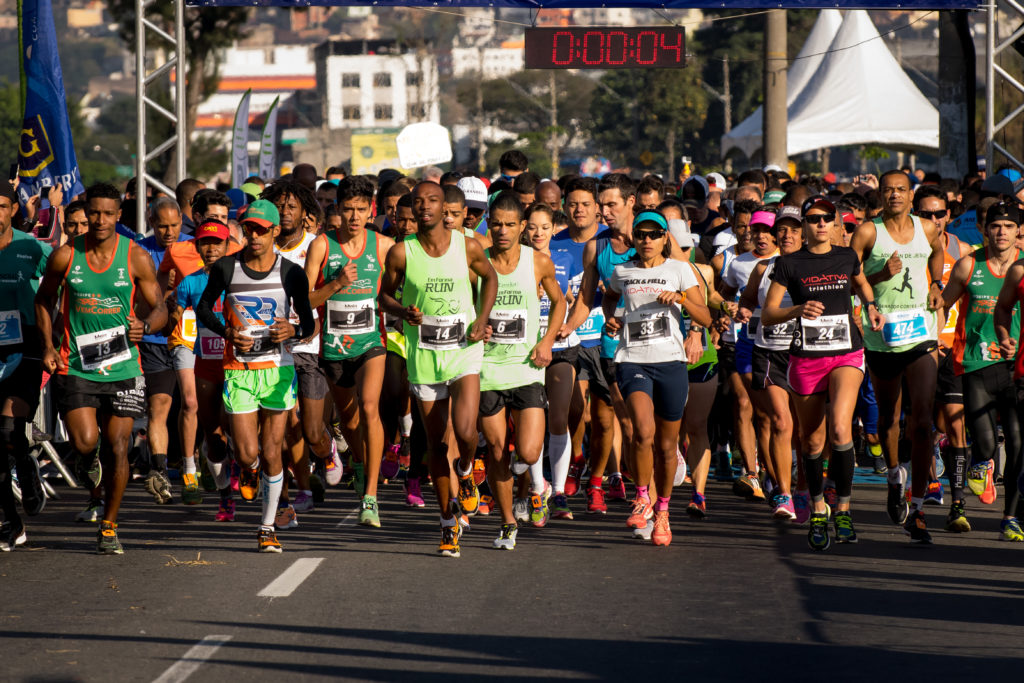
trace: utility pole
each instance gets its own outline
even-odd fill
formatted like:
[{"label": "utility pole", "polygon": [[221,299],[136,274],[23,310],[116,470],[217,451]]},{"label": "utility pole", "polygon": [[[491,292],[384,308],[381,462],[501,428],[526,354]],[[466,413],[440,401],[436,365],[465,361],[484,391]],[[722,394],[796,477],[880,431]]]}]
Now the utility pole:
[{"label": "utility pole", "polygon": [[976,165],[975,137],[973,124],[974,116],[971,105],[975,101],[974,74],[974,48],[967,25],[967,11],[958,10],[939,12],[939,67],[938,72],[939,98],[939,171],[943,177],[961,178]]},{"label": "utility pole", "polygon": [[764,35],[764,92],[762,146],[764,165],[773,164],[785,169],[788,163],[787,142],[787,59],[786,10],[777,9],[768,11]]},{"label": "utility pole", "polygon": [[701,84],[709,93],[723,104],[723,124],[724,132],[727,133],[731,130],[731,97],[728,54],[723,59],[723,83],[722,92],[719,92],[706,82],[701,79]]},{"label": "utility pole", "polygon": [[483,107],[483,99],[482,84],[484,76],[484,58],[483,47],[477,45],[478,55],[478,66],[476,84],[476,132],[478,156],[478,171],[481,176],[486,172],[486,158],[485,160],[486,146],[484,141],[483,120],[484,122]]},{"label": "utility pole", "polygon": [[557,123],[557,104],[556,91],[555,70],[552,69],[549,74],[550,108],[549,106],[550,118],[550,135],[549,139],[550,151],[551,177],[556,178],[559,176],[559,165],[560,165]]}]

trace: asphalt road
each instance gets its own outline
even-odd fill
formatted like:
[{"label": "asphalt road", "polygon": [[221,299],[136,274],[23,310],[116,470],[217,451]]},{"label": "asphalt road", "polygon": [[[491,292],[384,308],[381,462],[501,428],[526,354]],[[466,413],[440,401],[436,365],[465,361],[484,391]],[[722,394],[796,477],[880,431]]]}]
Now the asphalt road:
[{"label": "asphalt road", "polygon": [[968,514],[976,530],[960,537],[940,531],[945,509],[928,508],[936,545],[914,547],[885,517],[883,487],[860,484],[855,491],[855,516],[861,543],[817,554],[807,550],[804,527],[775,525],[765,506],[734,498],[724,483],[709,486],[709,519],[693,522],[682,513],[689,486],[673,500],[673,545],[664,549],[632,540],[624,525],[627,507],[613,504],[607,516],[587,517],[582,497],[573,499],[577,520],[551,522],[546,529],[522,528],[515,552],[491,550],[499,517],[474,518],[459,560],[437,557],[437,512],[404,508],[398,486],[381,492],[382,530],[357,527],[353,492],[330,490],[325,504],[299,517],[300,528],[278,533],[286,552],[267,556],[255,553],[256,504],[240,504],[236,523],[214,523],[215,496],[208,494],[202,507],[156,506],[135,482],[121,511],[122,558],[94,555],[95,527],[71,521],[85,499],[82,492],[67,492],[30,523],[28,546],[0,555],[0,681],[221,681],[303,680],[616,679],[669,676],[673,680],[950,680],[957,679],[1020,680],[1024,621],[1024,545],[997,541],[999,510],[970,500]]}]

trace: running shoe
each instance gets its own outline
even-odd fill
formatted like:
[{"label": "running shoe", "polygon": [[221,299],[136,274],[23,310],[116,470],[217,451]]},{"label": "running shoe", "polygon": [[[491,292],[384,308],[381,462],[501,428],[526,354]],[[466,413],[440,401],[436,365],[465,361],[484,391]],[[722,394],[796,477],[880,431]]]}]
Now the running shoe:
[{"label": "running shoe", "polygon": [[88,482],[87,488],[97,487],[100,484],[102,476],[102,466],[99,458],[98,447],[93,453],[87,456],[78,455],[75,462],[74,476],[85,486]]},{"label": "running shoe", "polygon": [[773,517],[778,520],[787,521],[793,521],[797,518],[795,507],[791,496],[784,494],[778,494],[776,497],[776,505],[773,510]]},{"label": "running shoe", "polygon": [[950,532],[959,533],[966,533],[971,531],[971,526],[965,514],[965,503],[962,501],[954,501],[951,506],[946,520],[945,529]]},{"label": "running shoe", "polygon": [[547,523],[549,519],[549,509],[547,503],[541,494],[532,494],[530,498],[530,522],[532,526],[539,528],[543,528]]},{"label": "running shoe", "polygon": [[691,500],[688,504],[686,512],[691,518],[698,519],[703,519],[707,516],[706,509],[706,500],[704,495],[694,491],[691,496]]},{"label": "running shoe", "polygon": [[529,501],[524,498],[514,498],[513,513],[514,519],[518,522],[530,522]]},{"label": "running shoe", "polygon": [[313,497],[311,494],[304,491],[299,491],[292,502],[292,506],[296,512],[308,512],[313,511],[315,506]]},{"label": "running shoe", "polygon": [[824,500],[829,507],[835,509],[838,503],[838,493],[834,482],[829,479],[825,479],[824,483],[823,492]]},{"label": "running shoe", "polygon": [[[942,450],[940,444],[936,444],[934,458],[935,475],[938,480],[945,474],[945,463],[941,454]],[[944,436],[943,439],[948,444]]]},{"label": "running shoe", "polygon": [[145,489],[154,497],[156,504],[168,504],[172,502],[171,485],[166,473],[154,469],[149,472],[145,481]]},{"label": "running shoe", "polygon": [[215,516],[215,520],[219,522],[233,522],[235,518],[235,502],[232,498],[220,499],[218,510]]},{"label": "running shoe", "polygon": [[564,492],[566,496],[571,497],[577,494],[580,488],[585,462],[581,455],[578,459],[574,459],[569,468],[568,475],[566,480]]},{"label": "running shoe", "polygon": [[473,465],[473,480],[476,486],[480,486],[486,479],[486,461],[482,458],[475,458]]},{"label": "running shoe", "polygon": [[202,494],[200,490],[198,478],[195,473],[185,473],[183,476],[182,499],[183,504],[188,505],[199,505],[202,501]]},{"label": "running shoe", "polygon": [[611,476],[609,479],[609,489],[607,495],[608,500],[626,501],[626,491],[622,476],[617,474]]},{"label": "running shoe", "polygon": [[478,509],[480,496],[478,487],[474,480],[474,475],[471,473],[465,476],[459,476],[458,480],[459,482],[458,501],[461,508],[464,513],[469,516],[475,515]]},{"label": "running shoe", "polygon": [[260,481],[260,474],[259,469],[253,469],[242,465],[239,469],[239,486],[238,491],[243,500],[250,501],[255,500],[259,489]]},{"label": "running shoe", "polygon": [[291,505],[286,505],[278,508],[275,518],[275,525],[277,529],[284,530],[298,527],[297,516],[294,509]]},{"label": "running shoe", "polygon": [[942,482],[937,479],[930,481],[922,501],[924,504],[939,505],[943,505],[944,501],[943,488]]},{"label": "running shoe", "polygon": [[389,480],[397,476],[400,469],[399,458],[399,446],[395,444],[385,450],[380,469],[380,474],[384,479]]},{"label": "running shoe", "polygon": [[828,526],[828,516],[827,512],[813,512],[810,516],[810,526],[807,538],[809,547],[813,550],[818,551],[824,551],[829,549],[831,545]]},{"label": "running shoe", "polygon": [[406,436],[402,436],[400,439],[399,448],[399,464],[402,469],[407,469],[411,466],[410,441],[410,437]]},{"label": "running shoe", "polygon": [[735,476],[733,472],[731,461],[731,454],[726,450],[714,454],[715,468],[715,476],[716,480],[730,482],[735,480]]},{"label": "running shoe", "polygon": [[412,477],[407,479],[405,483],[406,503],[407,507],[413,507],[422,508],[426,505],[422,496],[420,479],[417,477]]},{"label": "running shoe", "polygon": [[99,522],[105,512],[104,503],[101,499],[95,498],[90,498],[85,509],[79,512],[76,516],[76,522],[93,523]]},{"label": "running shoe", "polygon": [[682,451],[677,446],[677,458],[676,469],[673,482],[673,487],[680,487],[690,479],[687,468],[685,457]]},{"label": "running shoe", "polygon": [[117,535],[117,524],[112,522],[102,521],[97,531],[97,553],[105,555],[120,555],[124,552]]},{"label": "running shoe", "polygon": [[888,466],[884,457],[880,455],[881,456],[872,456],[872,465],[874,473],[875,474],[880,476],[888,474]]},{"label": "running shoe", "polygon": [[653,544],[657,546],[667,546],[671,543],[672,535],[669,520],[669,514],[668,509],[654,512],[653,527],[651,537]]},{"label": "running shoe", "polygon": [[0,552],[9,552],[27,542],[27,537],[24,524],[20,518],[16,522],[6,521],[0,524]]},{"label": "running shoe", "polygon": [[756,475],[752,473],[745,473],[735,480],[733,487],[733,491],[735,495],[751,500],[765,500],[765,496],[760,483]]},{"label": "running shoe", "polygon": [[567,498],[564,493],[555,493],[551,498],[549,502],[549,506],[551,517],[555,519],[573,520],[573,514],[569,506]]},{"label": "running shoe", "polygon": [[481,494],[477,515],[488,516],[495,507],[495,500],[489,495]]},{"label": "running shoe", "polygon": [[898,474],[898,481],[894,484],[891,479],[887,483],[888,492],[887,497],[887,512],[893,524],[902,524],[906,523],[910,512],[909,505],[906,499],[905,494],[906,471],[900,466]]},{"label": "running shoe", "polygon": [[985,488],[979,496],[979,501],[984,504],[989,505],[993,504],[997,498],[997,491],[994,482],[994,462],[990,459],[987,463],[985,484]]},{"label": "running shoe", "polygon": [[376,497],[372,496],[364,496],[361,503],[361,507],[359,515],[359,524],[365,526],[380,528],[379,511]]},{"label": "running shoe", "polygon": [[509,550],[513,550],[515,547],[518,528],[516,524],[502,524],[498,536],[493,542],[494,549]]},{"label": "running shoe", "polygon": [[460,557],[460,545],[459,545],[461,534],[460,525],[456,524],[452,526],[441,526],[441,541],[438,552],[441,556],[457,558]]},{"label": "running shoe", "polygon": [[273,527],[261,526],[258,533],[258,552],[263,553],[282,553],[283,549],[277,538]]},{"label": "running shoe", "polygon": [[22,457],[16,459],[16,471],[22,499],[22,506],[28,516],[36,516],[44,509],[46,502],[46,495],[43,488],[39,465],[37,460],[32,454],[23,454]]},{"label": "running shoe", "polygon": [[626,526],[630,528],[641,528],[646,526],[648,521],[654,517],[654,512],[650,501],[646,498],[636,498],[632,503],[632,511],[626,522]]},{"label": "running shoe", "polygon": [[603,489],[599,487],[588,487],[587,492],[587,514],[605,514],[607,511],[607,505],[605,501],[605,494]]},{"label": "running shoe", "polygon": [[809,492],[805,491],[796,491],[792,497],[795,515],[794,520],[796,523],[801,525],[805,523],[809,520],[811,513],[811,509]]},{"label": "running shoe", "polygon": [[912,543],[928,544],[932,544],[932,539],[927,527],[923,513],[919,510],[914,510],[907,518],[904,528],[904,532],[909,535]]},{"label": "running shoe", "polygon": [[1010,542],[1024,542],[1024,531],[1016,518],[1003,519],[1000,524],[1001,539]]},{"label": "running shoe", "polygon": [[977,496],[981,496],[986,488],[988,476],[987,470],[992,461],[988,460],[977,464],[973,464],[968,468],[967,475],[967,484],[969,489]]},{"label": "running shoe", "polygon": [[344,467],[340,457],[336,441],[335,439],[331,439],[331,452],[325,463],[325,478],[328,486],[337,486],[341,481],[344,471]]},{"label": "running shoe", "polygon": [[857,535],[853,525],[851,513],[848,511],[837,511],[834,517],[834,523],[837,543],[858,543]]},{"label": "running shoe", "polygon": [[633,529],[632,534],[633,538],[647,541],[651,540],[652,535],[654,528],[654,520],[652,519],[647,522],[645,527]]}]

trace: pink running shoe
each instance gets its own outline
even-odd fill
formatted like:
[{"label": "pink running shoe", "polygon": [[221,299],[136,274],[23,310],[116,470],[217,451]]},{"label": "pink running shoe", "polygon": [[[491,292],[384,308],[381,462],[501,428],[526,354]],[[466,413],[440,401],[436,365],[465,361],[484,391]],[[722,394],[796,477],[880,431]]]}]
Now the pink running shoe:
[{"label": "pink running shoe", "polygon": [[809,495],[808,491],[795,491],[791,500],[794,510],[794,521],[798,524],[803,524],[807,522],[810,517],[811,511]]},{"label": "pink running shoe", "polygon": [[410,477],[405,481],[406,499],[407,506],[421,508],[425,506],[425,502],[421,494],[421,485],[419,477]]},{"label": "pink running shoe", "polygon": [[215,520],[221,522],[233,522],[235,517],[235,505],[234,500],[229,498],[230,499],[222,499],[220,502],[218,512],[216,513]]},{"label": "pink running shoe", "polygon": [[608,500],[626,501],[626,489],[621,475],[612,475],[609,480],[609,489],[607,495]]},{"label": "pink running shoe", "polygon": [[399,459],[399,451],[400,447],[398,444],[394,444],[385,451],[380,470],[382,478],[390,480],[397,476],[400,468]]},{"label": "pink running shoe", "polygon": [[785,521],[793,521],[797,517],[793,500],[789,495],[779,494],[776,499],[777,504],[773,511],[773,518]]}]

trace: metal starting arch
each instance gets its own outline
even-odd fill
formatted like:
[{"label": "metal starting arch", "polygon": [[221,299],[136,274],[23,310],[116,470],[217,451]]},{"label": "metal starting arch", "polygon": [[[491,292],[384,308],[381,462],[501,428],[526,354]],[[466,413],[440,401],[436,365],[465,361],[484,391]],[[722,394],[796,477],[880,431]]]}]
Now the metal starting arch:
[{"label": "metal starting arch", "polygon": [[[146,186],[150,184],[173,195],[173,190],[147,172],[148,163],[172,147],[176,149],[176,168],[178,181],[186,177],[187,133],[183,130],[185,119],[185,56],[184,14],[186,5],[201,7],[234,6],[302,8],[313,6],[349,6],[358,5],[462,8],[467,7],[516,7],[534,10],[597,7],[672,9],[682,8],[731,9],[812,9],[816,8],[938,10],[947,9],[984,9],[987,14],[985,65],[986,118],[985,131],[987,169],[995,169],[997,154],[1024,171],[1024,150],[1007,150],[995,140],[997,133],[1015,122],[1024,125],[1024,104],[1018,107],[997,122],[995,118],[995,94],[997,85],[1006,84],[1024,95],[1024,84],[996,63],[996,59],[1024,36],[1024,0],[794,0],[741,0],[727,3],[722,0],[612,0],[606,3],[595,0],[136,0],[136,34],[137,138],[136,172],[139,196],[145,196]],[[176,68],[174,112],[166,109],[147,95],[147,86]],[[149,149],[146,141],[145,118],[150,108],[175,124],[173,135]],[[169,2],[176,6],[173,34],[145,17],[146,9],[157,2]],[[173,57],[150,73],[146,73],[146,55],[151,35],[173,50]],[[138,202],[137,225],[145,225],[145,202]],[[1000,39],[1000,28],[1010,26],[1006,38]],[[1018,27],[1012,29],[1014,21],[1021,22]]]}]

